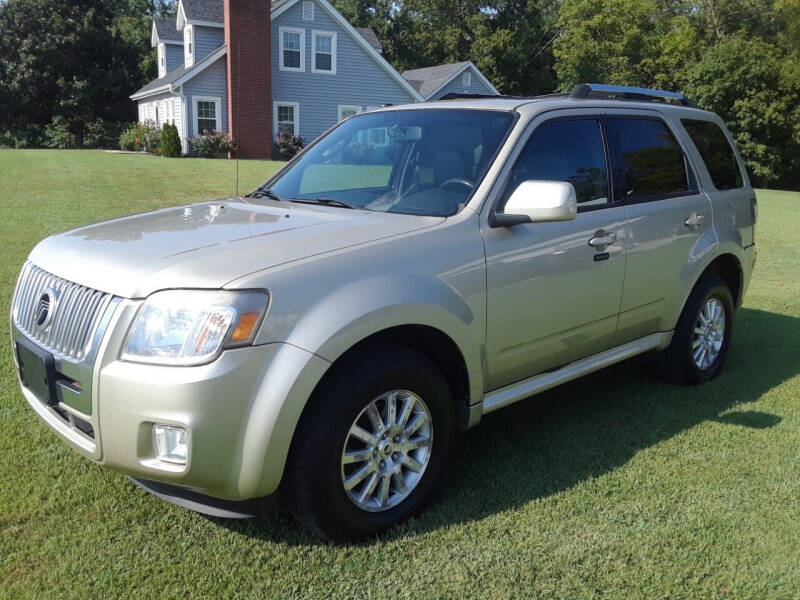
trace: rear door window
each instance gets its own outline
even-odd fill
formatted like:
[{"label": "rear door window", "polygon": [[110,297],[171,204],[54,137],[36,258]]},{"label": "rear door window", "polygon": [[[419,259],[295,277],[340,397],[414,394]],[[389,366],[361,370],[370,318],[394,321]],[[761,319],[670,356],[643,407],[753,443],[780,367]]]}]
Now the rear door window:
[{"label": "rear door window", "polygon": [[508,196],[523,182],[528,180],[561,181],[571,183],[575,190],[579,208],[609,203],[608,177],[605,152],[601,128],[597,118],[554,120],[540,125],[527,143],[512,171],[512,180],[507,195]]},{"label": "rear door window", "polygon": [[664,122],[658,119],[648,118],[627,118],[613,117],[608,120],[612,123],[613,137],[612,161],[617,198],[626,201],[645,201],[686,195],[692,192],[685,159],[682,149]]},{"label": "rear door window", "polygon": [[682,123],[696,147],[705,164],[714,185],[719,190],[724,190],[740,188],[743,186],[743,178],[735,155],[730,143],[719,125],[710,121],[694,119],[681,119]]}]

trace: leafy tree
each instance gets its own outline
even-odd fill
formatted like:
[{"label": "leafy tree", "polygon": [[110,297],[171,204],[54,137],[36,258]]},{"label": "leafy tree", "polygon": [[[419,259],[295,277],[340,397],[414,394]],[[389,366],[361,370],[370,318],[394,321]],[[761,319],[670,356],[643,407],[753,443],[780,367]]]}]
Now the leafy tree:
[{"label": "leafy tree", "polygon": [[764,186],[779,185],[796,188],[800,185],[800,109],[800,78],[796,62],[786,58],[777,46],[759,39],[751,39],[742,34],[727,37],[720,43],[706,51],[701,61],[689,68],[686,75],[686,88],[691,98],[702,107],[717,113],[726,121],[735,137],[756,184]]},{"label": "leafy tree", "polygon": [[73,137],[75,145],[81,147],[88,124],[98,119],[117,121],[134,120],[133,107],[128,97],[132,87],[142,81],[137,49],[125,41],[113,27],[114,15],[103,0],[10,0],[0,11],[0,130],[16,130],[32,126],[43,128],[58,117],[58,130],[65,130]]}]

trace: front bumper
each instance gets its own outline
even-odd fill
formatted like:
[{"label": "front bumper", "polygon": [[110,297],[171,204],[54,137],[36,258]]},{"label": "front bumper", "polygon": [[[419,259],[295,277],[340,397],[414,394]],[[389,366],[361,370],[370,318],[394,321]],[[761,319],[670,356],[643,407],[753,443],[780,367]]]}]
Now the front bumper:
[{"label": "front bumper", "polygon": [[[313,354],[289,344],[271,344],[227,350],[214,363],[192,367],[170,367],[123,362],[119,357],[125,334],[138,308],[139,302],[123,300],[116,303],[92,355],[93,364],[84,366],[89,384],[82,391],[81,404],[69,403],[69,398],[53,407],[45,404],[22,385],[22,391],[29,404],[56,434],[78,451],[94,461],[139,479],[159,482],[195,494],[230,501],[241,501],[273,495],[280,484],[294,429],[307,400],[330,363]],[[154,423],[181,426],[188,432],[188,452],[186,465],[181,465],[160,461],[154,452],[152,429]],[[26,336],[14,324],[12,318],[12,341]],[[77,421],[91,425],[91,436],[75,427]],[[72,367],[68,361],[59,359],[59,369],[68,370]]]}]

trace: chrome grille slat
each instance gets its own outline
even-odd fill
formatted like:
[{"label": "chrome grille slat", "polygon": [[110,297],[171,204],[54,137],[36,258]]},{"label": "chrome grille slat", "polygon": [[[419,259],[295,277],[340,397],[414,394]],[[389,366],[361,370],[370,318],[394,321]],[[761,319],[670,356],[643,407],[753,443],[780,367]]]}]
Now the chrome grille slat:
[{"label": "chrome grille slat", "polygon": [[[47,349],[69,360],[81,361],[88,353],[93,334],[101,319],[103,312],[111,300],[111,295],[60,278],[41,269],[30,263],[26,263],[21,272],[13,313],[16,326],[29,337]],[[50,287],[59,295],[50,326],[43,331],[35,327],[36,307],[42,295]]]}]

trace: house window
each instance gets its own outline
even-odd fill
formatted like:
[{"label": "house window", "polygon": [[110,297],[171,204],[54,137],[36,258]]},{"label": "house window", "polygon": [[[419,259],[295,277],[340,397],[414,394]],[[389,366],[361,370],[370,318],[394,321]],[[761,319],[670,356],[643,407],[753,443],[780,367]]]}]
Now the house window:
[{"label": "house window", "polygon": [[340,105],[338,108],[338,121],[341,121],[345,119],[360,113],[362,107],[354,105]]},{"label": "house window", "polygon": [[195,119],[195,135],[205,135],[204,132],[213,133],[219,131],[219,114],[220,98],[204,97],[194,97]]},{"label": "house window", "polygon": [[289,71],[296,71],[300,72],[305,71],[305,31],[301,29],[280,28],[280,70]]},{"label": "house window", "polygon": [[312,72],[319,73],[336,74],[336,49],[337,43],[336,34],[324,32],[314,31],[312,35],[313,57]]},{"label": "house window", "polygon": [[276,137],[287,135],[299,136],[299,104],[288,102],[274,102],[274,129]]},{"label": "house window", "polygon": [[472,73],[468,70],[463,73],[462,80],[462,85],[467,88],[471,86],[472,84]]},{"label": "house window", "polygon": [[315,6],[314,2],[310,1],[303,1],[303,21],[313,22],[315,17]]}]

